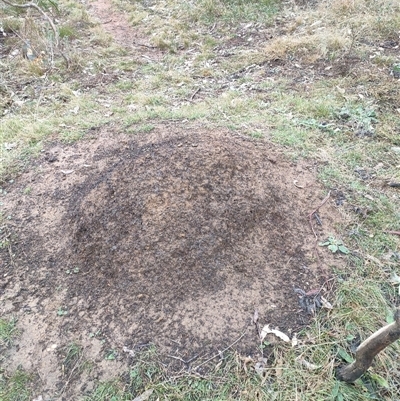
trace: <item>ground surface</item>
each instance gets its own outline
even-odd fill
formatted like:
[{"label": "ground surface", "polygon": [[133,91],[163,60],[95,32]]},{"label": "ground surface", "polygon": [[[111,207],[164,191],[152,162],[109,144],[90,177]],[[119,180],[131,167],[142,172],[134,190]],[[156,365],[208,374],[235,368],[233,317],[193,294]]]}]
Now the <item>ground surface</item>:
[{"label": "ground surface", "polygon": [[[313,398],[339,400],[393,399],[398,393],[400,374],[394,364],[400,349],[393,346],[381,354],[364,380],[349,386],[336,380],[335,367],[347,361],[360,341],[392,318],[392,309],[399,304],[398,285],[399,170],[398,47],[398,7],[387,0],[367,1],[274,2],[198,1],[185,8],[177,1],[141,2],[100,0],[89,2],[62,2],[62,13],[56,27],[64,34],[51,62],[45,59],[51,52],[41,30],[8,10],[0,28],[7,34],[0,37],[1,118],[0,155],[0,400],[51,400],[128,401],[151,389],[150,400],[308,400]],[[311,316],[301,308],[295,289],[320,292],[334,305]],[[261,345],[258,331],[267,323],[298,339],[287,344],[270,334]],[[348,254],[334,254],[317,243],[329,237],[345,243]],[[26,60],[21,55],[21,43],[29,38],[40,59]],[[317,218],[308,215],[321,204]]]},{"label": "ground surface", "polygon": [[[25,173],[8,188],[6,211],[12,218],[13,235],[17,238],[11,251],[18,256],[2,264],[8,273],[2,287],[5,311],[20,315],[20,324],[25,327],[18,349],[10,357],[10,367],[36,368],[48,389],[54,391],[61,382],[62,371],[55,371],[51,362],[60,345],[68,343],[77,332],[90,353],[101,359],[112,349],[120,364],[130,353],[124,355],[124,346],[134,351],[151,344],[158,346],[167,362],[169,354],[187,361],[198,356],[192,365],[227,346],[244,333],[243,339],[234,347],[245,354],[257,354],[258,338],[252,318],[257,308],[261,323],[269,323],[292,335],[310,319],[299,307],[294,288],[319,289],[329,277],[329,271],[318,266],[314,238],[307,216],[322,200],[324,193],[316,182],[312,164],[290,163],[271,143],[251,139],[225,131],[203,131],[185,124],[160,125],[150,134],[131,136],[115,133],[106,128],[93,139],[72,146],[50,145],[32,169]],[[321,238],[333,232],[332,223],[339,218],[332,199],[320,211],[323,227],[318,231]],[[169,362],[171,369],[180,368],[181,363],[172,357]],[[26,187],[33,187],[29,194],[22,195]],[[34,361],[29,360],[32,354],[42,356]],[[106,340],[99,350],[99,340]]]}]

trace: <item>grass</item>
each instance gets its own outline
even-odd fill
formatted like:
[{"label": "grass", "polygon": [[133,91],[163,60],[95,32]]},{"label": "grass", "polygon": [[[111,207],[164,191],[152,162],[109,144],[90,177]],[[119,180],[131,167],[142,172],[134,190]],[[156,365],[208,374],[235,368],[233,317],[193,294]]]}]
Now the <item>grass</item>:
[{"label": "grass", "polygon": [[153,390],[152,399],[159,399],[177,400],[181,399],[188,400],[226,400],[236,396],[241,399],[252,400],[255,394],[267,395],[268,391],[261,389],[259,385],[260,381],[257,377],[251,377],[244,372],[237,369],[240,362],[238,355],[229,355],[225,360],[218,364],[218,368],[213,370],[210,374],[202,377],[194,375],[178,375],[174,377],[166,374],[162,363],[158,360],[156,349],[151,349],[140,354],[138,360],[124,376],[119,379],[99,384],[95,391],[89,396],[84,401],[101,401],[110,399],[121,400],[128,400],[139,396],[149,390]]},{"label": "grass", "polygon": [[7,401],[26,401],[31,400],[32,393],[30,387],[31,380],[31,376],[27,373],[21,370],[16,370],[11,376],[7,376],[4,372],[0,371],[0,399]]},{"label": "grass", "polygon": [[[49,140],[59,140],[68,144],[89,138],[106,125],[134,134],[151,132],[157,124],[173,120],[188,120],[210,128],[226,127],[257,138],[267,138],[280,145],[292,159],[306,158],[316,162],[319,181],[327,188],[344,194],[343,223],[336,228],[351,255],[342,257],[348,266],[341,271],[334,265],[333,311],[320,313],[306,330],[299,334],[300,344],[296,347],[277,346],[269,349],[271,357],[261,376],[255,370],[257,360],[246,364],[235,354],[227,355],[200,378],[194,374],[168,375],[154,350],[139,355],[126,375],[99,384],[84,400],[132,400],[150,388],[154,391],[149,399],[186,400],[349,400],[396,399],[400,383],[400,377],[396,367],[396,356],[400,351],[397,343],[382,352],[367,375],[353,385],[336,382],[334,371],[348,353],[351,357],[354,341],[365,338],[388,321],[399,300],[397,289],[390,282],[391,273],[398,272],[399,237],[384,232],[400,228],[399,190],[386,186],[387,181],[399,181],[400,152],[398,99],[400,90],[392,72],[400,62],[397,50],[389,45],[397,40],[400,29],[399,4],[390,0],[326,0],[315,3],[303,2],[203,0],[183,3],[173,0],[147,2],[114,0],[114,7],[126,12],[143,45],[155,47],[154,52],[163,51],[159,59],[130,53],[112,42],[112,37],[91,19],[84,5],[71,0],[60,2],[60,35],[68,62],[58,53],[52,66],[49,61],[34,65],[21,57],[8,57],[28,36],[35,48],[48,50],[48,43],[31,21],[29,26],[9,8],[0,8],[3,29],[11,35],[4,40],[6,56],[0,65],[0,175],[2,182],[15,176],[37,156]],[[30,374],[18,371],[0,375],[0,400],[28,399]],[[65,371],[78,377],[84,360],[82,347],[75,343],[66,346],[60,355]],[[0,342],[9,347],[15,334],[15,321],[0,319]],[[307,363],[317,366],[313,371]]]},{"label": "grass", "polygon": [[4,319],[0,319],[0,346],[4,346],[7,347],[11,345],[13,341],[13,339],[18,333],[18,331],[16,327],[16,319],[12,318],[8,320]]}]

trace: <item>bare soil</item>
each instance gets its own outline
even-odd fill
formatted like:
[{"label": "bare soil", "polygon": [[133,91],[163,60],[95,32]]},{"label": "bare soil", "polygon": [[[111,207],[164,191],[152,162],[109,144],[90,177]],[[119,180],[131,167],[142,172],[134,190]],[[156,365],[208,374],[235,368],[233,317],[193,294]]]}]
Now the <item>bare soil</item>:
[{"label": "bare soil", "polygon": [[[78,393],[90,390],[94,380],[112,377],[125,368],[133,353],[151,344],[156,345],[170,369],[181,368],[182,363],[168,355],[187,360],[197,356],[191,367],[243,336],[233,349],[246,354],[256,354],[259,341],[252,319],[255,309],[260,315],[260,324],[269,323],[290,334],[307,324],[309,317],[299,307],[294,288],[308,290],[321,288],[329,277],[329,265],[340,262],[329,259],[326,252],[315,253],[315,240],[307,216],[324,199],[324,192],[316,181],[314,164],[291,162],[268,141],[251,139],[225,130],[206,130],[184,124],[159,125],[150,133],[130,136],[107,129],[93,134],[92,138],[69,146],[54,142],[29,169],[8,186],[4,200],[8,227],[12,239],[10,249],[2,249],[1,315],[18,317],[21,337],[7,359],[11,370],[19,365],[38,372],[44,392],[63,391],[67,379],[63,373],[61,349],[72,342],[83,344],[87,358],[97,363],[90,375],[76,383]],[[329,200],[319,211],[323,226],[314,226],[321,239],[334,232],[333,226],[339,217],[333,201]],[[111,361],[105,359],[111,352],[117,357]]]}]

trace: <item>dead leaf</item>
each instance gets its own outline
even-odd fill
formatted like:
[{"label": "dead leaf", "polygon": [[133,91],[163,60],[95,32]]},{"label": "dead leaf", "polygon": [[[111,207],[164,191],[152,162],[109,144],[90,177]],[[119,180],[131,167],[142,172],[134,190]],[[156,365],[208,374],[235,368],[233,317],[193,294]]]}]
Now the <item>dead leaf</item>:
[{"label": "dead leaf", "polygon": [[345,90],[345,89],[338,86],[336,86],[336,88],[340,94],[344,95],[346,91]]},{"label": "dead leaf", "polygon": [[134,357],[136,355],[135,351],[128,348],[129,347],[124,346],[123,348],[123,352],[127,353],[130,355],[128,356]]},{"label": "dead leaf", "polygon": [[273,334],[279,338],[286,342],[290,342],[290,338],[284,333],[278,330],[269,328],[269,325],[265,325],[267,326],[264,326],[260,334],[261,341],[262,339],[263,341],[267,334]]},{"label": "dead leaf", "polygon": [[70,110],[72,112],[70,113],[77,114],[80,108],[78,104],[74,109]]},{"label": "dead leaf", "polygon": [[66,175],[70,174],[74,172],[74,170],[61,170],[62,173]]},{"label": "dead leaf", "polygon": [[268,372],[266,367],[267,365],[267,359],[265,358],[259,358],[258,362],[255,364],[254,368],[256,372],[262,379],[262,384],[264,383],[268,375]]},{"label": "dead leaf", "polygon": [[240,359],[244,366],[245,371],[247,372],[247,364],[254,364],[254,360],[250,357],[249,356],[245,357],[240,356]]},{"label": "dead leaf", "polygon": [[333,309],[333,308],[332,304],[328,301],[322,296],[321,295],[320,299],[322,306],[327,309]]},{"label": "dead leaf", "polygon": [[296,362],[297,362],[301,365],[305,367],[305,368],[309,370],[313,370],[320,369],[321,367],[321,366],[313,364],[309,362],[304,359],[298,357],[297,359],[296,357]]},{"label": "dead leaf", "polygon": [[400,284],[400,277],[394,272],[392,272],[390,279],[390,283],[395,284],[393,285]]},{"label": "dead leaf", "polygon": [[17,146],[17,143],[15,142],[13,143],[4,143],[4,148],[9,151],[10,150],[11,150]]},{"label": "dead leaf", "polygon": [[300,189],[304,189],[306,187],[304,186],[298,185],[298,180],[294,180],[293,183],[296,187]]},{"label": "dead leaf", "polygon": [[148,389],[150,390],[147,390],[139,396],[132,400],[133,401],[145,401],[149,399],[149,398],[152,394],[154,390],[152,389]]}]

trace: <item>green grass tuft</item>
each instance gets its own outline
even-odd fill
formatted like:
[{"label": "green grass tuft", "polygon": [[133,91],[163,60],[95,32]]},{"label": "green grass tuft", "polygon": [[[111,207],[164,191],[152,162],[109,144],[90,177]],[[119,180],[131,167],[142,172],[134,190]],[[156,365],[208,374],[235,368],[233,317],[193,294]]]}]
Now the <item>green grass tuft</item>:
[{"label": "green grass tuft", "polygon": [[13,318],[9,320],[4,319],[0,319],[0,346],[5,346],[7,347],[11,345],[15,336],[18,335],[18,331],[16,327],[16,319]]},{"label": "green grass tuft", "polygon": [[11,376],[7,376],[5,373],[0,371],[0,400],[5,401],[26,401],[31,400],[32,391],[30,390],[31,376],[25,372],[21,370],[16,370]]}]

